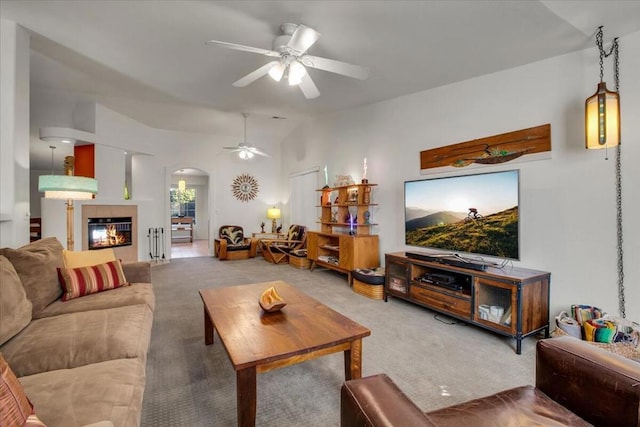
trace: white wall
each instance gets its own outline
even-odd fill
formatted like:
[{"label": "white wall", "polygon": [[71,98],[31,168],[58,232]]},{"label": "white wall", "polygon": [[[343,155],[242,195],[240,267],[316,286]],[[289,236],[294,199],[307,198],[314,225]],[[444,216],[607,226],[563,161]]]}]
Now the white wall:
[{"label": "white wall", "polygon": [[0,100],[0,116],[2,120],[0,132],[0,246],[20,246],[29,242],[29,178],[29,44],[29,37],[25,29],[10,21],[0,19]]},{"label": "white wall", "polygon": [[[552,159],[486,168],[482,171],[520,168],[521,244],[521,261],[516,265],[552,272],[551,309],[553,314],[574,304],[593,304],[617,315],[618,308],[616,253],[614,159],[604,161],[604,152],[584,150],[584,100],[595,91],[598,80],[598,55],[595,46],[590,49],[384,102],[334,114],[328,114],[295,130],[282,146],[283,175],[317,165],[328,164],[330,185],[336,174],[350,174],[357,180],[361,179],[363,157],[368,158],[368,181],[379,184],[371,198],[380,205],[372,210],[372,222],[380,224],[374,232],[380,233],[380,253],[412,249],[404,245],[403,182],[420,178],[419,151],[549,123],[552,130]],[[621,39],[621,83],[622,115],[626,302],[626,313],[629,318],[640,320],[640,267],[638,263],[640,227],[635,218],[640,210],[639,172],[636,164],[640,157],[640,131],[636,125],[640,113],[640,56],[632,53],[640,51],[640,32]],[[612,85],[610,67],[607,74]]]}]

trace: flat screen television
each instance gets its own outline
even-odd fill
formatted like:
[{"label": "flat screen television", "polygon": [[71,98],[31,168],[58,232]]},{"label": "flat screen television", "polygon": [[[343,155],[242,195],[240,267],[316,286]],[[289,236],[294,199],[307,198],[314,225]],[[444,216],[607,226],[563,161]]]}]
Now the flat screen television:
[{"label": "flat screen television", "polygon": [[404,183],[405,223],[405,243],[409,246],[435,249],[452,253],[463,252],[469,254],[489,256],[508,259],[519,260],[519,170],[494,172],[410,181]]}]

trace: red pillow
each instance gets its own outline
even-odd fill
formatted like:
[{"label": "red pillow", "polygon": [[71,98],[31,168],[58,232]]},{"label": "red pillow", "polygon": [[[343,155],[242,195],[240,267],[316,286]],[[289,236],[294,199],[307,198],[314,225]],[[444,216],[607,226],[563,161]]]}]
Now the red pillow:
[{"label": "red pillow", "polygon": [[61,299],[64,301],[107,290],[130,285],[125,278],[120,261],[118,260],[92,266],[68,269],[64,269],[58,268],[58,275],[60,283],[64,291]]}]

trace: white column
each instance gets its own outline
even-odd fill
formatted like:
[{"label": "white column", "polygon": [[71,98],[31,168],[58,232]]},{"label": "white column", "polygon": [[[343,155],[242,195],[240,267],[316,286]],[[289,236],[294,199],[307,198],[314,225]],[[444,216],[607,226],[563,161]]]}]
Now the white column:
[{"label": "white column", "polygon": [[0,90],[0,162],[0,246],[16,247],[29,243],[29,213],[30,207],[29,198],[30,194],[29,185],[30,180],[29,171],[29,61],[30,38],[25,29],[11,21],[0,19]]}]

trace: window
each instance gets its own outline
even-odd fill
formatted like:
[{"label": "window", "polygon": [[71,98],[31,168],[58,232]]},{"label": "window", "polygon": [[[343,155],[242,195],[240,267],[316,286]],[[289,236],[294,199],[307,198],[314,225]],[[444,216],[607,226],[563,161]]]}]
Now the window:
[{"label": "window", "polygon": [[172,187],[170,191],[170,202],[171,216],[176,217],[180,216],[187,217],[191,217],[195,219],[196,215],[196,192],[195,188],[187,188],[183,191],[179,191],[177,187]]}]

